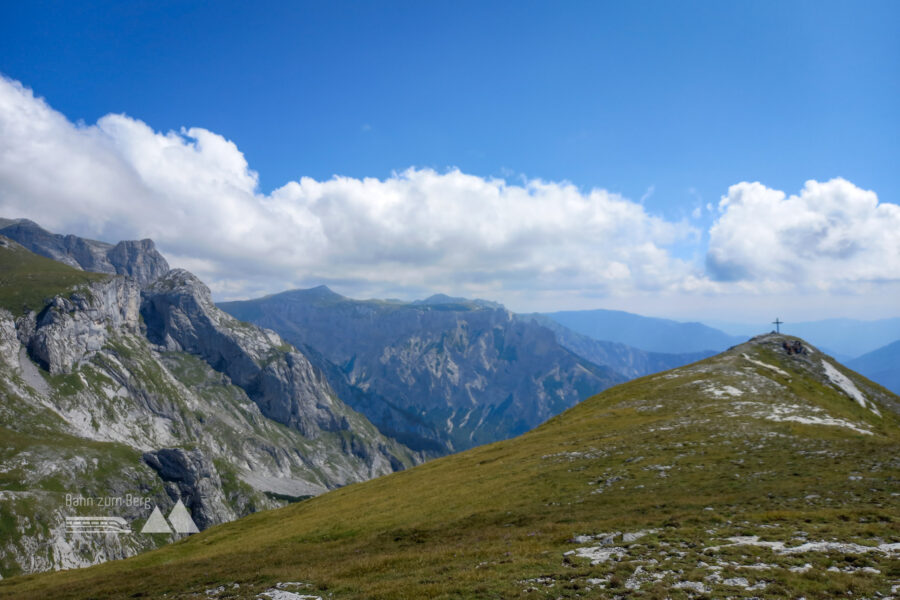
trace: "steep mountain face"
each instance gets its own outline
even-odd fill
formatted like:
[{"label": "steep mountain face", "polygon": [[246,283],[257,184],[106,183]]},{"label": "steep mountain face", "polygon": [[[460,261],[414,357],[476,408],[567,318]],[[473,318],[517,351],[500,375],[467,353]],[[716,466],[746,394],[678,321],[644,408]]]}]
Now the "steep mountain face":
[{"label": "steep mountain face", "polygon": [[560,324],[547,316],[538,314],[516,315],[526,321],[530,320],[552,331],[561,345],[577,355],[595,364],[606,366],[631,379],[685,365],[708,357],[715,353],[710,351],[675,354],[643,351],[625,344],[598,340],[578,333]]},{"label": "steep mountain face", "polygon": [[720,351],[746,340],[745,336],[732,336],[700,323],[686,323],[665,319],[646,317],[621,311],[605,310],[586,310],[582,311],[565,311],[550,313],[544,315],[571,330],[594,339],[619,343],[650,352],[675,354],[696,353]]},{"label": "steep mountain face", "polygon": [[169,265],[163,256],[156,250],[154,242],[148,239],[137,241],[121,241],[115,245],[72,235],[51,234],[32,221],[25,219],[0,219],[0,234],[18,243],[35,253],[58,261],[80,270],[102,273],[124,275],[134,280],[142,287],[148,285],[169,271]]},{"label": "steep mountain face", "polygon": [[884,386],[895,393],[900,394],[900,339],[890,344],[859,357],[848,362],[848,366],[876,382]]},{"label": "steep mountain face", "polygon": [[0,582],[0,598],[124,598],[138,595],[174,598],[207,597],[396,598],[778,598],[895,597],[900,546],[900,498],[896,491],[900,475],[900,400],[797,338],[771,334],[759,337],[704,361],[616,386],[581,403],[523,436],[464,452],[244,520],[211,528],[175,547],[85,570]]},{"label": "steep mountain face", "polygon": [[180,351],[198,356],[215,369],[225,374],[257,404],[264,415],[278,422],[298,430],[308,437],[316,437],[320,431],[335,431],[348,430],[350,426],[341,403],[335,398],[321,372],[317,371],[304,356],[288,345],[276,334],[243,324],[214,306],[208,288],[189,272],[180,269],[171,271],[147,289],[141,309],[147,328],[147,339],[168,351]]},{"label": "steep mountain face", "polygon": [[305,351],[327,375],[331,385],[384,432],[414,448],[440,454],[520,434],[592,394],[626,379],[608,368],[593,365],[561,347],[550,330],[516,318],[511,312],[491,303],[436,296],[417,303],[350,300],[322,287],[288,292],[252,301],[224,303],[219,306],[237,317],[274,330]]},{"label": "steep mountain face", "polygon": [[[167,513],[180,499],[201,528],[415,464],[417,458],[340,401],[307,359],[274,333],[237,321],[214,307],[207,288],[187,271],[172,270],[142,291],[137,281],[126,276],[86,274],[42,257],[5,238],[0,238],[0,483],[0,576],[73,567],[131,555],[170,541],[170,537],[138,533],[154,504]],[[102,535],[66,531],[66,516],[120,516],[132,525],[132,534]],[[40,293],[28,293],[37,284]]]}]

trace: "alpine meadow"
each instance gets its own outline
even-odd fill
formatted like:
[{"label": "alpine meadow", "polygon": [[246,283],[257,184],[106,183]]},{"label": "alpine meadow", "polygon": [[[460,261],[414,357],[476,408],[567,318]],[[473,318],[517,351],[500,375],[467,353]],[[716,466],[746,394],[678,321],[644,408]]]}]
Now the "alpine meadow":
[{"label": "alpine meadow", "polygon": [[900,110],[900,5],[889,0],[714,3],[703,0],[411,2],[46,2],[4,5],[0,22],[0,599],[33,600],[561,600],[900,599]]}]

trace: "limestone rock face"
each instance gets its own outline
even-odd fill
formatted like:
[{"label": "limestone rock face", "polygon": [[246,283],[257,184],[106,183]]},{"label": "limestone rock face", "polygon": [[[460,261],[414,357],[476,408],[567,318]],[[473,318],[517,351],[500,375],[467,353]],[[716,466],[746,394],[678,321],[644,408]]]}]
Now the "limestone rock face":
[{"label": "limestone rock face", "polygon": [[32,221],[26,219],[0,220],[0,234],[13,240],[35,253],[58,261],[80,270],[122,275],[133,278],[140,287],[145,287],[170,270],[166,260],[156,249],[154,242],[149,239],[137,241],[122,241],[114,245],[104,242],[83,238],[73,235],[61,235],[48,232]]},{"label": "limestone rock face", "polygon": [[135,334],[139,328],[140,291],[135,281],[120,277],[115,277],[106,281],[94,282],[68,297],[56,296],[35,318],[35,327],[27,345],[30,357],[53,374],[70,372],[73,366],[90,354],[99,351],[105,344],[113,330]]},{"label": "limestone rock face", "polygon": [[154,242],[149,239],[121,241],[106,252],[106,258],[117,274],[130,276],[143,287],[151,283],[169,271],[169,266],[166,260],[156,249]]},{"label": "limestone rock face", "polygon": [[222,489],[221,479],[213,463],[198,449],[187,451],[180,448],[165,448],[142,454],[144,462],[157,472],[165,484],[167,493],[175,503],[180,499],[189,510],[192,518],[198,528],[202,530],[210,526],[231,520],[237,517],[227,504]]},{"label": "limestone rock face", "polygon": [[19,345],[16,328],[15,320],[12,313],[4,309],[0,309],[0,362],[10,365],[16,364],[18,357]]},{"label": "limestone rock face", "polygon": [[273,329],[303,351],[327,375],[329,384],[354,408],[363,413],[385,433],[415,449],[442,454],[519,435],[595,393],[626,379],[608,368],[588,363],[560,345],[552,331],[517,316],[496,303],[438,296],[414,303],[352,300],[322,287],[281,293],[258,300],[224,303],[220,306],[236,316]]},{"label": "limestone rock face", "polygon": [[311,365],[305,356],[295,351],[275,333],[242,323],[217,308],[212,301],[209,289],[189,272],[176,268],[154,283],[145,291],[141,311],[147,326],[147,335],[150,341],[170,350],[179,350],[200,356],[213,368],[228,375],[234,384],[242,388],[267,417],[294,428],[309,436],[315,436],[318,430],[336,431],[347,427],[346,422],[335,415],[334,395],[322,373]]},{"label": "limestone rock face", "polygon": [[[121,251],[135,276],[116,275],[72,288],[61,282],[40,308],[19,316],[0,308],[0,464],[5,475],[4,491],[0,489],[0,514],[16,516],[14,526],[0,530],[0,575],[82,566],[133,555],[171,541],[163,536],[72,534],[65,525],[68,516],[112,516],[124,519],[137,533],[156,505],[167,515],[181,500],[200,529],[410,466],[423,458],[378,431],[366,418],[345,406],[305,356],[274,333],[234,319],[214,307],[207,287],[189,272],[176,270],[141,288],[155,268],[134,257],[147,256],[150,246],[127,242],[110,248],[114,262]],[[7,241],[0,249],[6,281],[28,282],[35,260],[20,260],[26,249]],[[64,257],[99,269],[104,266],[95,244],[53,239],[63,245]],[[66,497],[111,499],[105,506],[66,504]]]}]

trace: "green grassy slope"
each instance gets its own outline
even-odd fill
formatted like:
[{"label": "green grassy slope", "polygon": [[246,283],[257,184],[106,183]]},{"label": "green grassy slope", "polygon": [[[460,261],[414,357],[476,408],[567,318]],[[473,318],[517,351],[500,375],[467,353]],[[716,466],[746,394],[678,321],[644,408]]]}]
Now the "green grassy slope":
[{"label": "green grassy slope", "polygon": [[[91,441],[57,432],[38,431],[34,434],[25,434],[0,426],[0,500],[0,571],[7,575],[21,573],[22,564],[59,565],[60,559],[54,553],[54,544],[65,540],[66,535],[60,531],[64,516],[74,515],[91,516],[97,512],[89,508],[64,508],[66,494],[84,498],[96,498],[109,495],[111,490],[141,491],[143,496],[164,497],[165,493],[152,470],[140,462],[140,452],[118,443]],[[122,545],[135,553],[166,543],[166,539],[132,536]],[[75,544],[75,552],[64,559],[71,564],[87,565],[95,561],[96,548]],[[146,511],[130,507],[117,511],[130,519],[141,518]],[[26,464],[42,463],[45,467],[36,472],[27,468]],[[30,543],[35,539],[49,540],[44,544]]]},{"label": "green grassy slope", "polygon": [[39,310],[46,304],[46,300],[76,286],[98,280],[106,279],[110,275],[81,271],[59,262],[34,254],[7,238],[0,236],[0,308],[5,308],[17,316],[29,310]]},{"label": "green grassy slope", "polygon": [[[329,409],[342,427],[309,435],[265,417],[244,389],[195,354],[157,350],[140,330],[136,312],[120,327],[103,312],[130,311],[139,300],[136,287],[123,296],[106,294],[122,277],[82,285],[109,276],[86,273],[38,256],[0,235],[0,305],[18,311],[25,305],[41,314],[47,302],[66,295],[83,300],[64,308],[54,301],[52,319],[36,319],[47,335],[39,342],[73,347],[72,372],[51,373],[33,360],[35,319],[20,319],[17,327],[7,310],[0,310],[0,579],[47,570],[87,565],[134,554],[172,541],[164,536],[81,536],[67,530],[67,516],[122,516],[138,532],[155,504],[167,514],[179,493],[200,527],[307,497],[340,485],[416,463],[417,457],[398,443],[381,436],[374,425],[335,398]],[[187,466],[177,466],[161,475],[143,453],[166,448],[182,448]],[[258,336],[259,364],[269,364],[294,348]],[[241,334],[253,334],[255,327],[220,317]],[[72,501],[80,497],[95,503],[94,509]],[[149,498],[146,503],[126,502],[129,497]]]},{"label": "green grassy slope", "polygon": [[[205,590],[225,586],[209,597],[250,598],[280,582],[306,582],[300,593],[326,598],[677,598],[710,597],[822,598],[888,595],[900,579],[900,442],[897,397],[814,351],[808,356],[787,356],[775,335],[763,337],[701,362],[620,385],[590,399],[523,436],[433,461],[421,466],[213,528],[156,551],[87,569],[14,578],[0,583],[0,597],[35,598],[206,597]],[[821,365],[823,357],[863,393],[865,407],[829,378]]]}]

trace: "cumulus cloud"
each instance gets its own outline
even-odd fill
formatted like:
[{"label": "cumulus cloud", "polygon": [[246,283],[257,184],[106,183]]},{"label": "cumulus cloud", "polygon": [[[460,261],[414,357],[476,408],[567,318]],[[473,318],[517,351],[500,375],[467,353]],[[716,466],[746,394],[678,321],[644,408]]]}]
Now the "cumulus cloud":
[{"label": "cumulus cloud", "polygon": [[851,290],[857,285],[900,281],[900,205],[880,202],[874,192],[860,189],[848,181],[839,178],[823,183],[809,180],[798,195],[787,196],[784,192],[768,188],[760,183],[742,183],[732,186],[719,203],[719,217],[710,230],[707,269],[713,279],[725,282],[755,282],[761,286],[792,287],[827,290]]},{"label": "cumulus cloud", "polygon": [[[720,200],[704,259],[703,236],[688,220],[673,222],[647,212],[642,201],[655,192],[653,187],[637,202],[601,189],[583,190],[572,184],[517,177],[514,182],[459,172],[411,168],[383,179],[339,177],[323,181],[302,177],[266,195],[236,144],[201,127],[160,133],[139,120],[120,114],[105,115],[94,124],[73,123],[20,83],[0,77],[0,217],[29,217],[51,230],[108,240],[153,238],[173,265],[189,268],[210,284],[219,299],[239,298],[324,283],[356,297],[416,297],[436,291],[501,300],[521,309],[582,308],[601,305],[637,310],[638,302],[656,302],[656,312],[669,312],[676,297],[687,307],[715,298],[835,290],[864,292],[878,285],[900,289],[900,209],[840,178],[824,183],[810,181],[797,196],[754,183],[738,183]],[[702,216],[698,197],[693,222]]]},{"label": "cumulus cloud", "polygon": [[106,115],[93,125],[73,124],[18,82],[0,78],[0,214],[30,218],[50,229],[111,240],[152,236],[173,263],[195,270],[223,297],[239,297],[324,281],[337,282],[345,289],[417,291],[436,290],[485,295],[502,299],[505,291],[524,295],[572,290],[597,295],[677,289],[687,277],[696,277],[695,267],[670,255],[669,246],[698,238],[698,232],[685,222],[670,222],[648,213],[640,204],[603,190],[582,191],[572,184],[531,180],[512,185],[501,179],[487,179],[452,170],[445,172],[412,168],[383,179],[335,177],[325,182],[303,177],[267,194],[259,193],[258,179],[234,143],[201,127],[161,133],[126,115]]}]

